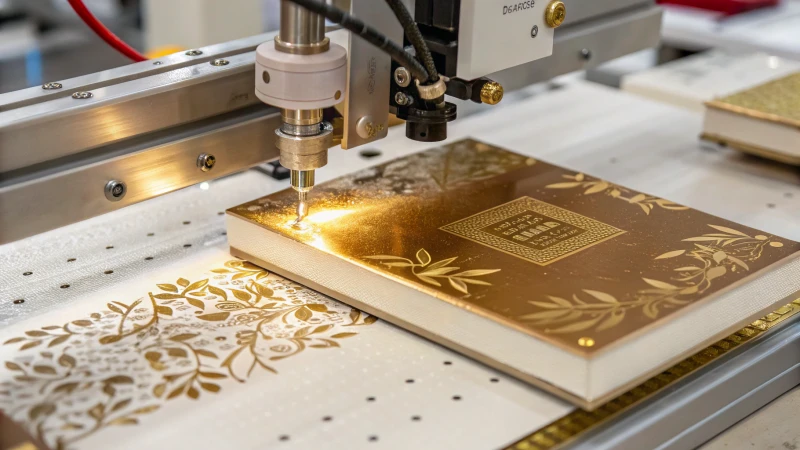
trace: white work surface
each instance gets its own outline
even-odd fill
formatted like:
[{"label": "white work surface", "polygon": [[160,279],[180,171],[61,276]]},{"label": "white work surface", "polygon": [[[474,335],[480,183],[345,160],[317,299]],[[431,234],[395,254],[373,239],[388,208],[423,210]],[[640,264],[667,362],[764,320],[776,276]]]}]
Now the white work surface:
[{"label": "white work surface", "polygon": [[800,2],[784,0],[778,7],[761,9],[725,18],[719,14],[692,8],[665,6],[662,27],[662,38],[664,43],[680,48],[691,50],[702,50],[712,48],[725,49],[733,51],[755,51],[788,58],[800,59]]},{"label": "white work surface", "polygon": [[[108,348],[94,341],[114,331],[98,319],[86,328],[100,333],[53,346],[20,349],[24,341],[0,346],[0,360],[23,365],[53,365],[59,377],[76,377],[54,362],[71,347],[87,350],[77,355],[77,366],[99,364],[98,379],[137,372],[136,384],[125,387],[133,400],[110,412],[119,401],[92,391],[53,412],[39,407],[34,420],[46,422],[46,438],[75,440],[69,448],[331,448],[495,448],[511,442],[568,413],[572,406],[383,322],[341,330],[341,318],[326,333],[357,331],[334,348],[309,348],[289,358],[270,361],[278,374],[257,368],[240,384],[231,379],[215,380],[221,387],[220,393],[201,392],[197,401],[184,394],[168,401],[150,396],[157,374],[136,346],[109,343],[108,347],[130,356],[130,365],[91,356]],[[796,170],[725,150],[705,150],[698,147],[699,116],[596,85],[572,81],[555,91],[536,87],[509,97],[516,101],[455,122],[450,128],[451,141],[469,136],[662,197],[795,240],[800,240],[800,192]],[[188,189],[85,222],[0,247],[0,343],[44,326],[86,319],[92,313],[109,310],[108,301],[129,303],[160,291],[156,283],[175,283],[178,277],[231,286],[230,274],[208,273],[229,260],[222,210],[289,185],[251,171]],[[402,126],[374,145],[383,155],[368,160],[359,156],[359,149],[349,151],[331,150],[330,164],[317,173],[322,181],[431,146],[404,140]],[[0,407],[20,421],[29,420],[34,406],[54,384],[16,380],[20,372],[0,364],[0,383],[9,382],[14,389],[0,387]],[[307,291],[298,295],[300,301],[323,305],[348,317],[349,308]],[[99,430],[87,433],[96,420],[88,408],[98,401],[109,403]],[[292,287],[273,275],[267,280],[277,296]],[[130,412],[139,424],[104,425],[110,420]],[[174,315],[163,319],[193,321],[190,308],[175,308]],[[278,327],[273,352],[286,352]],[[208,370],[219,370],[219,360],[202,359]],[[135,415],[135,410],[158,404],[159,410]],[[210,334],[223,338],[231,331],[222,328]],[[225,352],[218,342],[198,343]],[[112,313],[102,312],[103,322],[115,318]],[[69,429],[76,421],[83,429]]]}]

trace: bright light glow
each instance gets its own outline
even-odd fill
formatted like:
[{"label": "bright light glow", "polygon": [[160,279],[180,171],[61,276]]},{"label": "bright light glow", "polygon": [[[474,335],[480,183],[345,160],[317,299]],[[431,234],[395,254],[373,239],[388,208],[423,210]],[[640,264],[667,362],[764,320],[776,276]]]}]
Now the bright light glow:
[{"label": "bright light glow", "polygon": [[210,186],[208,182],[202,182],[200,185],[200,189],[204,190],[208,190]]},{"label": "bright light glow", "polygon": [[315,224],[319,224],[329,222],[340,218],[355,212],[354,210],[344,209],[346,210],[324,210],[317,212],[313,212],[313,204],[312,207],[312,214],[303,220]]},{"label": "bright light glow", "polygon": [[307,244],[311,245],[313,247],[324,251],[328,249],[323,238],[319,234],[315,234],[312,239],[307,242]]},{"label": "bright light glow", "polygon": [[776,56],[769,56],[767,60],[767,64],[770,69],[776,69],[780,67],[780,59]]}]

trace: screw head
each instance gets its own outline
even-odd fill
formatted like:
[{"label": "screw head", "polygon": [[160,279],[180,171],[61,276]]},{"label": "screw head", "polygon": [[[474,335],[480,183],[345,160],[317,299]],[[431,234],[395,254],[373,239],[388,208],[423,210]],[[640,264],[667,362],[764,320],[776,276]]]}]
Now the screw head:
[{"label": "screw head", "polygon": [[383,124],[377,124],[373,123],[371,116],[365,116],[360,118],[357,122],[356,127],[357,134],[364,139],[371,139],[375,138],[378,134],[382,132],[385,128]]},{"label": "screw head", "polygon": [[585,48],[581,50],[580,54],[583,59],[588,61],[589,60],[590,60],[592,56],[592,52],[589,49]]},{"label": "screw head", "polygon": [[104,191],[106,198],[110,201],[115,202],[121,200],[125,195],[127,191],[125,183],[121,181],[115,180],[110,180],[105,186]]},{"label": "screw head", "polygon": [[197,162],[197,166],[199,167],[201,171],[206,172],[210,171],[214,166],[216,162],[214,155],[210,154],[205,154],[205,153],[198,156]]},{"label": "screw head", "polygon": [[225,66],[229,64],[229,61],[225,59],[216,59],[212,61],[209,63],[213,66],[217,66],[217,67],[221,66]]},{"label": "screw head", "polygon": [[80,91],[72,94],[72,98],[75,99],[89,99],[93,97],[93,94],[90,92],[84,91]]},{"label": "screw head", "polygon": [[481,89],[480,94],[480,98],[483,103],[491,105],[495,105],[499,103],[503,98],[504,92],[503,86],[493,80],[484,84]]},{"label": "screw head", "polygon": [[55,90],[60,89],[64,86],[60,83],[56,82],[48,82],[41,86],[45,90]]},{"label": "screw head", "polygon": [[531,37],[533,38],[537,37],[539,30],[538,25],[534,25],[532,29],[531,30]]},{"label": "screw head", "polygon": [[548,26],[555,28],[559,27],[563,23],[565,19],[566,12],[566,8],[562,0],[553,0],[547,7],[545,13],[545,20]]},{"label": "screw head", "polygon": [[161,65],[164,63],[161,61],[155,61],[154,60],[153,65]]},{"label": "screw head", "polygon": [[203,54],[204,53],[200,50],[194,49],[185,52],[185,55],[190,56],[199,56]]},{"label": "screw head", "polygon": [[411,80],[411,76],[409,71],[404,67],[398,67],[394,73],[394,80],[396,84],[402,87],[406,87],[410,85]]},{"label": "screw head", "polygon": [[397,92],[394,97],[397,104],[401,106],[405,106],[409,104],[409,97],[405,94],[402,92]]}]

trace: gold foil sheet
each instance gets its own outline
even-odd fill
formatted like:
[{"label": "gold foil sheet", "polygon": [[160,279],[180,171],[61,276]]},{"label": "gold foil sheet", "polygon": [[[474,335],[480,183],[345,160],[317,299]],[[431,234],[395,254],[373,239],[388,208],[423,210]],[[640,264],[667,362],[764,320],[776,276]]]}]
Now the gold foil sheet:
[{"label": "gold foil sheet", "polygon": [[306,230],[293,229],[296,194],[289,189],[231,209],[228,213],[430,294],[433,301],[444,300],[579,354],[589,356],[618,343],[708,297],[797,252],[799,244],[600,179],[535,160],[473,140],[466,140],[400,159],[316,186]]}]

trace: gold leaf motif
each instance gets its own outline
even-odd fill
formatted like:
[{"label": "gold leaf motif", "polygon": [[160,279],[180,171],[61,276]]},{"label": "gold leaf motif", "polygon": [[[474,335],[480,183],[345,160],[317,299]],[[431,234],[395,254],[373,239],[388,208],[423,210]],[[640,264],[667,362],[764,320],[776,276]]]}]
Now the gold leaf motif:
[{"label": "gold leaf motif", "polygon": [[599,323],[596,329],[598,331],[602,331],[613,328],[620,323],[624,319],[625,315],[625,310],[618,309],[613,311],[606,319]]},{"label": "gold leaf motif", "polygon": [[58,362],[61,366],[70,368],[75,367],[76,363],[76,362],[75,358],[67,354],[63,354],[59,357]]},{"label": "gold leaf motif", "polygon": [[216,313],[201,315],[197,316],[197,318],[202,320],[209,321],[221,321],[225,320],[230,316],[230,312],[222,312],[220,313]]},{"label": "gold leaf motif", "polygon": [[671,284],[657,280],[645,278],[642,278],[646,283],[650,285],[659,289],[664,289],[669,290],[678,289],[677,287]]},{"label": "gold leaf motif", "polygon": [[137,409],[132,412],[132,414],[145,414],[153,412],[159,409],[161,407],[158,405],[151,405],[149,406]]},{"label": "gold leaf motif", "polygon": [[602,317],[601,315],[596,318],[570,324],[554,329],[550,329],[546,330],[547,332],[560,334],[561,333],[572,333],[586,330],[591,328],[597,324]]},{"label": "gold leaf motif", "polygon": [[157,284],[157,287],[162,290],[169,292],[177,293],[178,292],[178,288],[174,285],[170,284]]},{"label": "gold leaf motif", "polygon": [[448,280],[453,288],[465,294],[469,294],[466,284],[463,280],[456,278],[448,278]]},{"label": "gold leaf motif", "polygon": [[730,228],[722,226],[714,225],[708,225],[711,227],[720,231],[734,235],[739,236],[748,237],[747,235],[737,230]]},{"label": "gold leaf motif", "polygon": [[[573,294],[572,301],[556,296],[548,296],[548,301],[527,301],[531,305],[541,310],[523,314],[517,318],[524,321],[531,321],[538,325],[561,325],[544,330],[549,333],[577,333],[593,328],[598,332],[610,329],[620,324],[633,309],[640,309],[643,316],[650,320],[657,320],[661,310],[687,305],[712,287],[712,281],[741,269],[749,272],[747,261],[758,260],[765,248],[782,248],[770,236],[760,235],[753,237],[729,227],[708,224],[717,232],[686,238],[681,241],[691,243],[689,248],[669,251],[653,258],[657,260],[676,258],[689,259],[695,265],[684,265],[671,270],[677,275],[670,282],[643,277],[641,281],[648,286],[618,299],[604,292],[585,289],[581,290],[593,298],[588,302]],[[640,194],[631,198],[631,202],[647,202],[647,196]]]},{"label": "gold leaf motif", "polygon": [[604,193],[611,198],[625,201],[639,206],[645,214],[649,215],[656,205],[663,209],[677,211],[690,209],[688,207],[660,198],[641,193],[634,194],[630,197],[624,196],[632,192],[628,189],[603,180],[596,179],[588,181],[583,173],[579,173],[575,175],[563,175],[563,177],[574,181],[551,184],[545,187],[549,189],[570,189],[579,187],[585,189],[581,195],[590,195]]},{"label": "gold leaf motif", "polygon": [[131,403],[132,399],[128,398],[120,401],[114,404],[111,409],[111,412],[114,412],[123,409],[129,405]]},{"label": "gold leaf motif", "polygon": [[43,342],[41,341],[32,341],[25,344],[20,347],[20,350],[26,350],[37,346],[41,344]]},{"label": "gold leaf motif", "polygon": [[358,333],[346,332],[344,333],[338,333],[331,336],[333,338],[338,339],[351,337],[356,335]]},{"label": "gold leaf motif", "polygon": [[656,259],[664,259],[671,258],[683,255],[685,252],[685,250],[674,250],[676,251],[671,251],[660,255],[655,258]]},{"label": "gold leaf motif", "polygon": [[203,279],[186,286],[185,291],[186,292],[194,291],[202,288],[208,284],[208,279]]},{"label": "gold leaf motif", "polygon": [[487,281],[473,279],[475,277],[489,275],[500,271],[500,269],[490,270],[481,269],[469,270],[457,273],[452,273],[460,269],[459,267],[446,267],[458,258],[452,257],[432,263],[432,256],[424,249],[419,249],[415,256],[418,264],[407,258],[388,255],[375,255],[363,257],[368,260],[379,260],[381,265],[391,268],[401,268],[410,267],[412,274],[422,282],[438,287],[444,287],[436,278],[446,279],[452,288],[464,294],[469,294],[468,284],[476,285],[491,286]]},{"label": "gold leaf motif", "polygon": [[208,289],[210,293],[219,296],[223,298],[223,300],[227,300],[227,296],[226,292],[222,289],[218,287],[211,285]]},{"label": "gold leaf motif", "polygon": [[[339,348],[337,340],[353,337],[358,333],[343,331],[348,327],[366,326],[376,322],[377,318],[343,306],[323,301],[315,294],[304,297],[305,290],[244,261],[228,261],[223,269],[214,269],[224,281],[206,278],[192,283],[189,278],[180,278],[173,284],[159,285],[160,293],[152,293],[129,304],[113,301],[105,305],[110,312],[90,314],[87,319],[74,320],[62,326],[53,325],[26,332],[24,336],[8,339],[5,344],[21,344],[20,350],[56,346],[53,352],[32,352],[20,361],[4,361],[5,368],[15,374],[9,382],[14,389],[24,393],[13,407],[28,418],[31,429],[41,429],[43,441],[50,442],[55,450],[77,447],[76,443],[110,426],[139,424],[140,419],[132,416],[156,412],[163,403],[180,397],[201,400],[201,392],[220,393],[227,382],[245,382],[256,367],[277,375],[278,370],[267,363],[296,355],[306,349]],[[128,350],[138,355],[139,361],[127,360],[121,368],[126,374],[109,373],[100,381],[85,373],[103,373],[116,366],[103,366],[110,357],[87,363],[86,349],[99,350],[98,345],[112,347],[99,352],[123,353]],[[197,297],[215,296],[210,302],[223,311],[211,314],[201,314],[207,303]],[[200,335],[217,336],[231,332],[224,346],[212,338],[210,344]],[[153,381],[130,369],[142,361]],[[83,411],[69,412],[69,408],[87,402],[79,397],[93,399]],[[7,399],[6,391],[0,391],[0,410],[8,410]],[[232,282],[235,278],[248,280],[243,291]],[[43,402],[41,398],[57,398],[57,402]],[[184,308],[181,299],[195,308]],[[26,388],[37,394],[25,393]]]},{"label": "gold leaf motif", "polygon": [[305,321],[309,320],[310,319],[312,315],[310,311],[307,308],[303,307],[295,311],[295,317],[300,320]]},{"label": "gold leaf motif", "polygon": [[584,289],[583,291],[604,303],[617,304],[620,302],[616,298],[609,294],[602,292],[592,290],[588,290]]},{"label": "gold leaf motif", "polygon": [[249,301],[252,297],[252,295],[244,291],[236,289],[231,289],[231,291],[236,298],[243,301]]},{"label": "gold leaf motif", "polygon": [[425,249],[419,249],[416,255],[417,260],[424,266],[428,265],[431,261],[431,257]]},{"label": "gold leaf motif", "polygon": [[124,417],[126,418],[118,418],[113,420],[109,422],[109,425],[135,425],[139,423],[137,419],[135,418],[130,418]]}]

